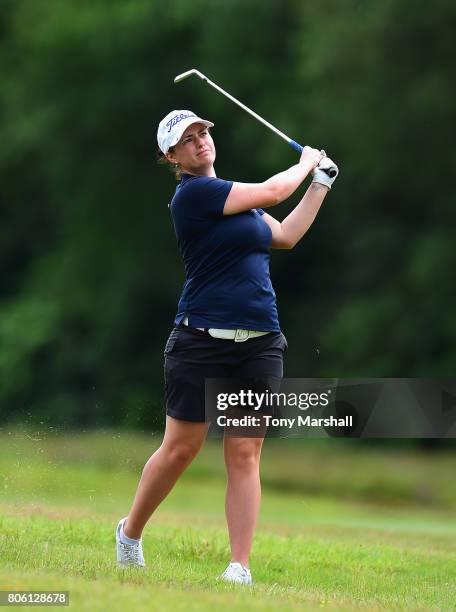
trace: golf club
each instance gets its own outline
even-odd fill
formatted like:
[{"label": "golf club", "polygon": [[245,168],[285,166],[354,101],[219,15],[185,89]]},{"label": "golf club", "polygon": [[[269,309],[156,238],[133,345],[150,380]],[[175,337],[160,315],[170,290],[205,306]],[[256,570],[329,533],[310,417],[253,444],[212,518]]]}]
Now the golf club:
[{"label": "golf club", "polygon": [[[178,75],[174,79],[174,83],[178,83],[187,78],[194,75],[221,93],[248,113],[283,139],[294,149],[299,153],[301,153],[304,147],[286,135],[260,116],[231,95],[209,79],[206,76],[196,69],[192,69]],[[323,169],[331,178],[336,175],[336,169],[334,168]]]}]

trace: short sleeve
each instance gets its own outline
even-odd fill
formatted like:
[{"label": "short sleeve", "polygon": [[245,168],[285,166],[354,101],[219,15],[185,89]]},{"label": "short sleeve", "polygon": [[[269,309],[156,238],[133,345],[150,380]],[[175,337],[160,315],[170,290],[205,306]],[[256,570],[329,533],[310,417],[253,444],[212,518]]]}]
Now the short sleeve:
[{"label": "short sleeve", "polygon": [[192,207],[192,213],[197,217],[219,217],[223,216],[223,211],[226,200],[233,184],[233,181],[228,181],[214,177],[207,177],[196,177],[186,182],[185,189],[185,197],[190,200]]}]

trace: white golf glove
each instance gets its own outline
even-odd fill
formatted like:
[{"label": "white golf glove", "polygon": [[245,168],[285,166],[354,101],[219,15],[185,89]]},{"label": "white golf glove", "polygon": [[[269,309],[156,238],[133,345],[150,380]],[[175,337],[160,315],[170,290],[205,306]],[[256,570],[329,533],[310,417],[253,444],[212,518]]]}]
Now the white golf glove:
[{"label": "white golf glove", "polygon": [[[333,183],[337,177],[339,172],[338,166],[328,157],[324,156],[318,165],[313,171],[313,178],[312,182],[320,183],[326,186],[330,189]],[[330,177],[329,174],[324,170],[331,170],[335,172],[334,176]]]}]

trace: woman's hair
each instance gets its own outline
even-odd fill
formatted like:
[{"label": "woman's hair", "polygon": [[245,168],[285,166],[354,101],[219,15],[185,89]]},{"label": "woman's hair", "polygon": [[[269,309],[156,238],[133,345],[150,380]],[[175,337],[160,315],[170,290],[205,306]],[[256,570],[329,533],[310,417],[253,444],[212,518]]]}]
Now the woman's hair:
[{"label": "woman's hair", "polygon": [[[176,180],[179,181],[182,175],[182,171],[179,164],[175,164],[169,161],[163,152],[158,148],[157,155],[157,162],[162,165],[166,165],[174,175]],[[169,150],[172,154],[174,151],[174,147],[170,147]]]}]

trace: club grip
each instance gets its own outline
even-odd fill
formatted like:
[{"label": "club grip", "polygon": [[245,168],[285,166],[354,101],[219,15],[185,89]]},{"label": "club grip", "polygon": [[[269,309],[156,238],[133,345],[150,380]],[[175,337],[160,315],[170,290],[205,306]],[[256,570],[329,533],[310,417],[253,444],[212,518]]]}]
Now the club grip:
[{"label": "club grip", "polygon": [[[302,153],[303,149],[303,148],[300,144],[293,140],[290,140],[289,143],[292,148],[299,153]],[[327,173],[330,178],[333,178],[337,173],[335,169],[334,168],[330,168],[328,169],[323,171]]]},{"label": "club grip", "polygon": [[290,140],[289,143],[291,147],[299,153],[302,153],[303,149],[303,148],[300,144],[293,140]]}]

